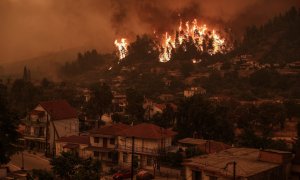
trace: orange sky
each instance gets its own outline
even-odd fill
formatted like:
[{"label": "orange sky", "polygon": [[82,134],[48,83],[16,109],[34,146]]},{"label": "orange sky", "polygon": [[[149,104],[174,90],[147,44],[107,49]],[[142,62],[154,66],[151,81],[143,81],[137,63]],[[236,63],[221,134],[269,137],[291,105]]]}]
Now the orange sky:
[{"label": "orange sky", "polygon": [[101,52],[110,52],[113,48],[113,42],[115,38],[119,38],[123,36],[128,36],[133,38],[136,34],[151,32],[155,29],[165,30],[173,28],[172,25],[178,25],[178,14],[181,14],[181,18],[201,18],[207,21],[219,23],[226,23],[232,25],[237,31],[242,30],[249,24],[258,23],[262,23],[274,15],[284,11],[293,5],[300,7],[300,0],[241,0],[180,0],[176,2],[172,0],[78,0],[0,0],[0,62],[14,61],[37,56],[66,49],[81,47],[90,48],[95,48]]}]

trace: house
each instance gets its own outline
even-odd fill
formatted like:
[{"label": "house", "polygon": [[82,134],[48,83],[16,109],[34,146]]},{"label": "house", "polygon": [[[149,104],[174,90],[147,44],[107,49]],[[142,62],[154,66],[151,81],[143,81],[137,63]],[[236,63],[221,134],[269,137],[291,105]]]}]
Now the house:
[{"label": "house", "polygon": [[204,88],[200,87],[191,87],[189,88],[184,90],[184,97],[188,98],[193,96],[197,94],[203,95],[206,94],[206,90]]},{"label": "house", "polygon": [[30,112],[29,112],[25,119],[22,120],[22,124],[25,126],[25,130],[23,136],[24,137],[19,140],[23,142],[25,147],[31,150],[41,151],[46,153],[50,152],[55,154],[55,141],[61,137],[74,135],[78,135],[79,131],[79,121],[77,117],[77,112],[67,101],[63,100],[54,100],[52,101],[41,102]]},{"label": "house", "polygon": [[125,125],[127,124],[117,123],[119,124],[115,124],[103,126],[89,131],[90,135],[90,146],[85,149],[90,152],[92,158],[101,160],[107,164],[115,162],[116,163],[118,159],[117,160],[117,155],[116,148],[118,144],[118,138],[121,132],[122,131],[127,129],[131,126]]},{"label": "house", "polygon": [[125,113],[126,108],[128,103],[127,100],[126,95],[124,94],[116,94],[116,92],[113,96],[112,103],[113,112],[121,113]]},{"label": "house", "polygon": [[206,155],[203,155],[191,158],[184,161],[183,164],[185,168],[185,179],[189,180],[208,179],[232,179],[234,175],[236,180],[237,179],[253,180],[251,179],[260,180],[287,179],[289,174],[290,174],[290,170],[292,155],[290,152],[271,150],[262,150],[247,148],[231,148],[220,152]]},{"label": "house", "polygon": [[153,169],[154,166],[157,165],[157,159],[160,154],[161,150],[169,151],[172,147],[172,139],[176,134],[174,131],[157,126],[153,124],[145,123],[135,125],[123,130],[118,138],[118,143],[117,150],[119,153],[118,159],[119,165],[127,167],[131,166],[132,158],[132,149],[134,149],[134,156],[136,159],[137,163],[140,168],[149,168]]},{"label": "house", "polygon": [[86,150],[86,146],[87,148],[90,144],[90,137],[88,136],[81,136],[71,135],[73,136],[63,137],[62,137],[57,140],[56,141],[56,155],[60,155],[63,152],[68,152],[70,151],[75,153],[79,155],[79,157],[85,158],[89,156],[89,154]]},{"label": "house", "polygon": [[145,109],[145,113],[144,115],[145,119],[150,120],[154,115],[158,114],[162,114],[167,107],[168,105],[175,113],[177,110],[177,106],[173,103],[156,103],[151,100],[146,99],[143,105],[144,111]]},{"label": "house", "polygon": [[183,138],[185,139],[178,140],[179,147],[184,150],[188,149],[189,148],[194,148],[205,154],[215,153],[231,148],[231,146],[222,142],[211,140],[200,139],[192,138]]}]

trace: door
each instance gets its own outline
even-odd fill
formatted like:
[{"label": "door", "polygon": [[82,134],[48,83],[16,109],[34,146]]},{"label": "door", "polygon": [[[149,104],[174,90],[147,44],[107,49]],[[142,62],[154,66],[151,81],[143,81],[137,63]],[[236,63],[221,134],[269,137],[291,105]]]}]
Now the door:
[{"label": "door", "polygon": [[107,147],[107,138],[103,138],[103,147]]}]

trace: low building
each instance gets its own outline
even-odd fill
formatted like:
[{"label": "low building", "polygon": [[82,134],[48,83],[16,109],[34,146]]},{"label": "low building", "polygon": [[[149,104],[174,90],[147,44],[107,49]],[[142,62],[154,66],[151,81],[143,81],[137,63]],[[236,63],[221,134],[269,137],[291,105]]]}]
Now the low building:
[{"label": "low building", "polygon": [[215,153],[231,148],[231,146],[222,142],[211,140],[200,139],[192,138],[183,138],[185,139],[178,140],[178,144],[181,149],[185,150],[189,148],[194,148],[201,152],[206,154]]},{"label": "low building", "polygon": [[23,141],[25,147],[31,150],[39,151],[48,153],[49,152],[55,154],[55,141],[61,137],[75,135],[79,135],[79,121],[77,117],[77,112],[67,101],[63,100],[56,100],[52,101],[41,102],[22,120],[22,124],[25,126],[25,130],[23,136],[19,141]]},{"label": "low building", "polygon": [[290,172],[291,163],[292,155],[290,152],[270,150],[262,150],[247,148],[231,148],[217,153],[199,156],[195,157],[185,160],[183,164],[185,168],[185,179],[189,180],[208,179],[233,179],[234,174],[236,179],[255,180],[259,180],[288,179]]},{"label": "low building", "polygon": [[86,151],[86,146],[87,148],[90,144],[90,137],[88,136],[78,136],[72,135],[74,136],[62,137],[57,140],[56,141],[56,155],[60,155],[63,152],[68,152],[70,151],[75,153],[79,155],[80,157],[85,158],[89,157],[90,153]]},{"label": "low building", "polygon": [[119,123],[117,124],[108,125],[95,129],[89,131],[90,135],[90,146],[85,149],[90,152],[92,158],[101,160],[107,164],[113,163],[117,163],[118,157],[117,159],[117,154],[116,149],[118,145],[118,137],[122,131],[127,129],[131,126],[124,124]]},{"label": "low building", "polygon": [[157,126],[153,124],[145,123],[135,125],[126,129],[122,131],[120,136],[118,138],[118,145],[117,149],[119,153],[119,165],[127,167],[131,165],[132,159],[131,154],[132,156],[133,139],[134,137],[134,154],[137,161],[138,167],[143,168],[149,168],[153,169],[154,166],[157,165],[157,159],[162,151],[167,151],[171,150],[172,146],[172,139],[176,134],[174,131]]}]

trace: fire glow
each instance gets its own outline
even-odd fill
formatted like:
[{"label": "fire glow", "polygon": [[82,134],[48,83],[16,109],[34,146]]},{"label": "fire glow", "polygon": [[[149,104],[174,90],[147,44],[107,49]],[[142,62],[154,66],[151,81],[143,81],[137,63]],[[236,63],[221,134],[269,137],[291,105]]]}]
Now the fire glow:
[{"label": "fire glow", "polygon": [[[185,51],[187,51],[187,44],[192,43],[196,48],[199,53],[205,52],[211,55],[218,53],[226,53],[229,49],[226,45],[225,38],[222,38],[214,29],[210,30],[205,24],[199,26],[196,18],[191,23],[188,21],[183,24],[181,20],[174,36],[167,32],[163,35],[160,41],[158,41],[157,46],[159,50],[159,62],[167,62],[171,60],[172,56],[172,52],[176,52],[180,46]],[[118,54],[120,60],[126,57],[127,53],[127,46],[126,39],[122,38],[121,42],[115,41],[115,44],[119,51]],[[155,35],[157,37],[156,32]]]},{"label": "fire glow", "polygon": [[115,41],[114,43],[117,48],[118,48],[118,52],[119,60],[121,60],[125,58],[127,56],[128,52],[127,46],[128,46],[127,40],[124,38],[123,37],[120,41],[116,40]]}]

